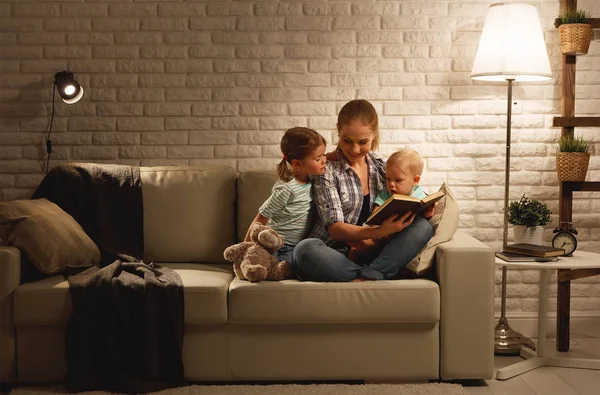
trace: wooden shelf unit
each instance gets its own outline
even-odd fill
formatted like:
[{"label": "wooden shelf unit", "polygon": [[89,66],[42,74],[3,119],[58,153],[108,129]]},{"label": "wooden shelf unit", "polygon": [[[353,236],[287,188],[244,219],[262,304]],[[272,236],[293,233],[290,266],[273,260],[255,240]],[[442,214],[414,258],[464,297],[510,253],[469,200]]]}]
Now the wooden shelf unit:
[{"label": "wooden shelf unit", "polygon": [[[563,55],[562,74],[561,117],[553,117],[553,126],[561,127],[561,137],[565,136],[574,137],[574,127],[591,127],[600,126],[600,117],[575,117],[575,110],[576,55]],[[557,283],[557,340],[556,349],[562,352],[569,351],[570,323],[570,281],[576,279],[600,274],[600,270],[581,272],[565,270],[559,270]],[[572,222],[572,200],[573,192],[584,191],[600,191],[600,182],[560,182],[559,222]],[[564,0],[561,4],[561,11],[577,7],[577,0]],[[588,21],[594,29],[600,29],[600,18],[592,18]],[[560,26],[560,21],[556,18],[555,27]]]},{"label": "wooden shelf unit", "polygon": [[[571,280],[593,276],[600,275],[600,269],[592,269],[566,270],[558,269],[557,292],[557,345],[556,347],[558,351],[569,351],[570,326],[570,300]],[[573,192],[592,191],[600,192],[600,182],[579,182],[568,181],[560,183],[559,227],[561,222],[572,222],[572,204]]]},{"label": "wooden shelf unit", "polygon": [[600,126],[600,117],[553,117],[553,127],[595,127]]}]

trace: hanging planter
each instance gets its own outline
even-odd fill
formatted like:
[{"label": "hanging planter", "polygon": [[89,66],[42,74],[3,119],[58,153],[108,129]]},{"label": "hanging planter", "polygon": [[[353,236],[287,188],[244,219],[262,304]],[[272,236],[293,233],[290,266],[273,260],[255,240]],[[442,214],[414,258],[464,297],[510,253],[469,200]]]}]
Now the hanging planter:
[{"label": "hanging planter", "polygon": [[585,181],[589,164],[590,154],[589,155],[590,143],[581,138],[576,138],[568,136],[562,136],[559,140],[556,150],[556,160],[557,174],[559,181]]},{"label": "hanging planter", "polygon": [[579,10],[572,8],[559,15],[560,24],[559,28],[561,52],[568,55],[583,55],[588,53],[590,43],[593,36],[593,29],[591,25],[587,23],[592,14],[583,10]]},{"label": "hanging planter", "polygon": [[589,153],[567,152],[558,152],[556,155],[556,161],[557,173],[559,181],[585,181],[589,164],[590,155]]},{"label": "hanging planter", "polygon": [[574,23],[561,25],[559,26],[561,53],[569,55],[584,55],[588,53],[591,40],[593,36],[593,30],[592,25],[588,24]]}]

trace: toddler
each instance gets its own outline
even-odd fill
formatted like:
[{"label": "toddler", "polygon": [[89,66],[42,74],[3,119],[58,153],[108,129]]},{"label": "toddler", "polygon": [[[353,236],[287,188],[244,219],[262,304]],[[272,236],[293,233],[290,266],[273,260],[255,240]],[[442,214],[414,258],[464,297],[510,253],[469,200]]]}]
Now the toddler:
[{"label": "toddler", "polygon": [[385,180],[386,184],[386,188],[381,191],[374,202],[374,211],[394,194],[411,196],[422,200],[426,195],[423,189],[418,185],[420,180],[424,165],[423,160],[417,152],[411,149],[406,148],[402,148],[392,154],[388,159],[386,163],[386,175]]}]

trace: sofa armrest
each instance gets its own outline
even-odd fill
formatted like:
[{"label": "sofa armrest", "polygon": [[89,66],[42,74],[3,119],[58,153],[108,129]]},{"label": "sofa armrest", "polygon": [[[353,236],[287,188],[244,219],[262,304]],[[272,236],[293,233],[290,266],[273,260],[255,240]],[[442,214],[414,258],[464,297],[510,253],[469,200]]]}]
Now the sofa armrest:
[{"label": "sofa armrest", "polygon": [[20,266],[21,254],[18,248],[6,246],[0,246],[0,351],[0,383],[14,383],[16,379],[15,370],[16,355],[15,352],[15,329],[13,311],[14,292],[20,284]]},{"label": "sofa armrest", "polygon": [[492,249],[471,236],[458,231],[451,240],[438,246],[436,252],[436,266],[441,295],[440,354],[440,375],[443,380],[460,379],[491,379],[493,375],[494,359],[494,275],[495,255]]}]

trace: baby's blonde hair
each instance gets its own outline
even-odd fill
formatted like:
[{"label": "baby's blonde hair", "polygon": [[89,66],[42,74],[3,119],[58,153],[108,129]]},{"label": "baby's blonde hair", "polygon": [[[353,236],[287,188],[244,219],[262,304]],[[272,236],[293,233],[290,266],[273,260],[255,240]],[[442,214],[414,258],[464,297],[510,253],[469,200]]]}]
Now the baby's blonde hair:
[{"label": "baby's blonde hair", "polygon": [[401,166],[404,170],[410,171],[413,176],[419,176],[423,173],[424,163],[422,158],[415,150],[407,148],[401,148],[392,154],[388,159],[385,166],[397,164]]}]

